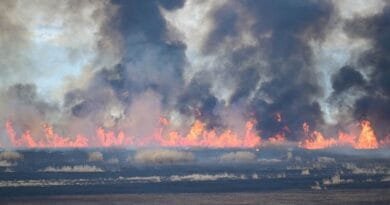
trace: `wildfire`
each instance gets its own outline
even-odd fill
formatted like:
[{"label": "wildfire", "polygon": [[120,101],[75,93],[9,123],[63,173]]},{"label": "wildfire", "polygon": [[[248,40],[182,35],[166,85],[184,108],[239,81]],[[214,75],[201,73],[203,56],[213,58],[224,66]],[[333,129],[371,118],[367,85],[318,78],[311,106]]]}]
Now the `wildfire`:
[{"label": "wildfire", "polygon": [[[63,136],[55,132],[54,128],[46,123],[42,124],[40,136],[34,136],[30,130],[15,130],[12,121],[6,121],[5,126],[9,142],[13,147],[20,148],[60,148],[93,147],[143,147],[152,146],[175,147],[198,147],[221,148],[252,148],[262,146],[262,140],[255,129],[256,121],[252,119],[247,121],[240,131],[229,129],[229,128],[221,130],[213,129],[208,129],[205,123],[199,120],[195,120],[190,128],[184,134],[180,131],[174,130],[170,127],[170,121],[166,118],[160,117],[160,126],[157,128],[152,136],[134,136],[120,130],[116,132],[102,127],[97,128],[94,136],[86,136],[82,134],[77,134],[73,137]],[[378,141],[371,123],[366,120],[362,120],[359,127],[360,132],[357,136],[346,132],[339,132],[338,137],[326,137],[320,132],[316,130],[310,130],[309,123],[303,123],[302,128],[305,139],[299,142],[299,146],[306,149],[322,149],[337,146],[349,146],[358,149],[373,149],[390,144],[390,135],[380,141]],[[287,142],[286,134],[290,133],[289,128],[285,126],[282,130],[273,136],[268,138],[264,145],[270,144],[279,145]],[[8,144],[1,141],[1,145]]]},{"label": "wildfire", "polygon": [[[368,120],[364,120],[360,122],[360,135],[356,136],[343,132],[339,132],[338,137],[336,138],[325,138],[322,133],[318,131],[314,131],[310,133],[308,124],[306,123],[303,124],[303,130],[307,138],[300,143],[300,146],[307,149],[321,149],[328,148],[334,146],[348,146],[352,147],[356,149],[378,149],[379,145],[378,141],[370,122]],[[385,145],[385,142],[382,144]]]},{"label": "wildfire", "polygon": [[327,148],[332,146],[337,143],[336,142],[334,139],[330,138],[331,139],[326,139],[322,134],[322,133],[317,131],[313,131],[313,132],[310,139],[305,140],[302,144],[302,148],[303,147],[307,149],[322,149]]},{"label": "wildfire", "polygon": [[302,142],[298,145],[307,149],[322,149],[327,148],[333,146],[336,142],[334,139],[330,138],[331,139],[326,139],[321,132],[314,130],[311,134],[309,125],[305,122],[302,126],[305,136],[307,136],[308,139],[307,139]]},{"label": "wildfire", "polygon": [[282,132],[283,133],[279,133],[274,136],[271,137],[267,140],[272,144],[282,144],[286,142],[286,138],[284,133]]},{"label": "wildfire", "polygon": [[260,136],[256,134],[255,130],[253,129],[256,122],[253,119],[248,121],[243,129],[244,131],[242,135],[230,129],[219,131],[214,129],[208,130],[203,122],[196,120],[191,127],[186,135],[182,135],[177,131],[168,131],[169,121],[165,118],[161,118],[160,121],[161,126],[152,137],[137,138],[126,134],[122,131],[117,132],[106,130],[101,127],[97,127],[95,136],[89,137],[79,134],[73,138],[61,136],[55,132],[53,128],[47,124],[43,124],[42,129],[45,138],[38,140],[32,136],[29,130],[25,131],[19,138],[11,121],[7,121],[5,126],[10,141],[13,147],[32,148],[51,148],[86,147],[96,146],[99,147],[125,147],[155,146],[176,147],[180,146],[191,147],[211,147],[215,148],[232,147],[245,147],[247,148],[259,146],[261,142]]},{"label": "wildfire", "polygon": [[29,130],[24,131],[22,135],[18,139],[16,132],[13,127],[12,121],[7,121],[5,126],[9,138],[11,143],[15,147],[25,147],[29,148],[44,147],[63,148],[68,147],[84,147],[88,146],[88,139],[81,135],[77,135],[73,140],[67,137],[63,137],[54,132],[52,127],[47,124],[43,124],[42,128],[44,133],[45,138],[38,140],[34,138]]}]

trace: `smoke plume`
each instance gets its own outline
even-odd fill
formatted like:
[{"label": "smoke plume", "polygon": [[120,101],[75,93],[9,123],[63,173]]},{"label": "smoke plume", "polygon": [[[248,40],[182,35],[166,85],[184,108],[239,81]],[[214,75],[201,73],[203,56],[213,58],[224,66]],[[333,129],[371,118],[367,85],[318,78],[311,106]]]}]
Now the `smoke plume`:
[{"label": "smoke plume", "polygon": [[[379,140],[384,140],[390,133],[388,125],[390,121],[389,46],[390,32],[389,28],[390,4],[381,0],[367,2],[364,8],[350,1],[314,0],[249,0],[227,1],[166,0],[130,1],[125,0],[75,1],[71,0],[58,3],[45,0],[30,1],[1,1],[0,6],[0,44],[2,48],[0,52],[0,123],[7,125],[7,129],[0,129],[0,146],[9,147],[25,143],[36,147],[53,139],[62,139],[60,146],[83,146],[87,144],[91,146],[130,144],[150,145],[175,143],[164,138],[169,135],[173,140],[184,136],[195,141],[205,130],[209,131],[208,140],[224,139],[228,136],[261,136],[264,140],[278,136],[278,140],[298,141],[308,136],[302,128],[303,124],[310,125],[310,130],[318,130],[332,136],[339,131],[349,129],[351,124],[368,119],[373,125]],[[135,159],[142,162],[191,161],[193,157],[188,153],[168,153],[164,151],[161,159],[154,153],[138,153]],[[200,120],[204,124],[203,131],[196,131],[193,125]],[[10,134],[14,136],[25,136],[21,142],[8,138]],[[241,144],[242,137],[233,137],[231,144]],[[232,153],[227,159],[241,158],[241,153]],[[149,138],[159,136],[157,142]],[[246,153],[244,158],[254,158]],[[179,145],[187,144],[184,139]]]}]

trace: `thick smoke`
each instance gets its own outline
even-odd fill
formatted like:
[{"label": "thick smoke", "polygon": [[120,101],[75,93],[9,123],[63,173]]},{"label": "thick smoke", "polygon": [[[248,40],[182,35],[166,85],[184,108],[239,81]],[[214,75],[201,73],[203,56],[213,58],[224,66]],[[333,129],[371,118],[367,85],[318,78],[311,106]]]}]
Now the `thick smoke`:
[{"label": "thick smoke", "polygon": [[[137,136],[147,136],[154,132],[159,122],[159,117],[168,112],[170,108],[174,106],[177,95],[183,86],[182,73],[186,62],[184,52],[186,46],[168,31],[168,26],[160,12],[160,7],[171,10],[176,9],[183,5],[182,1],[115,1],[111,3],[119,9],[104,29],[107,41],[113,42],[112,38],[118,37],[114,33],[121,33],[120,38],[115,40],[120,41],[120,59],[111,67],[102,67],[96,71],[85,88],[70,90],[65,96],[65,106],[71,116],[81,123],[86,124],[91,121],[101,126],[109,128],[120,128],[129,131]],[[159,109],[164,106],[164,110]]]},{"label": "thick smoke", "polygon": [[[59,109],[56,104],[51,103],[47,102],[38,95],[35,84],[16,84],[3,91],[0,90],[0,99],[3,99],[0,103],[0,109],[1,115],[0,120],[4,126],[6,120],[12,120],[15,129],[19,134],[26,130],[30,130],[32,135],[39,136],[43,136],[42,129],[42,123],[57,120],[58,116]],[[7,142],[5,139],[3,142]]]},{"label": "thick smoke", "polygon": [[[1,14],[0,19],[0,27],[2,31],[0,38],[0,43],[2,47],[0,54],[1,59],[0,64],[0,78],[2,82],[1,87],[8,86],[17,82],[29,83],[45,81],[45,78],[51,78],[54,73],[59,72],[68,73],[64,66],[60,65],[65,61],[74,66],[93,53],[96,46],[95,41],[99,40],[99,27],[110,15],[111,9],[106,1],[96,1],[92,5],[90,1],[84,0],[78,1],[72,0],[57,2],[46,0],[20,1],[10,1],[6,0],[1,2],[0,7]],[[64,58],[57,57],[63,54]]]},{"label": "thick smoke", "polygon": [[[356,119],[366,118],[372,121],[380,136],[386,135],[390,132],[390,128],[387,126],[390,122],[390,68],[390,62],[389,58],[390,52],[390,29],[388,25],[390,18],[390,5],[388,2],[382,11],[382,12],[373,16],[362,18],[353,19],[345,28],[348,34],[349,35],[354,38],[366,38],[372,40],[372,48],[362,54],[359,60],[358,69],[365,73],[367,77],[367,85],[363,87],[364,94],[354,102],[353,114]],[[364,81],[360,80],[354,84],[364,85]]]},{"label": "thick smoke", "polygon": [[[28,29],[24,22],[17,18],[18,12],[17,13],[18,1],[6,0],[8,1],[3,1],[0,5],[0,27],[2,31],[0,38],[0,44],[2,48],[0,52],[0,59],[1,57],[0,66],[0,78],[1,82],[0,88],[4,86],[8,85],[16,80],[19,80],[18,77],[26,78],[30,75],[26,72],[30,67],[31,70],[31,63],[32,59],[24,54],[28,52],[30,46],[30,34],[28,33]],[[30,77],[36,74],[36,72],[31,72]]]},{"label": "thick smoke", "polygon": [[[190,125],[197,119],[206,123],[208,129],[219,130],[228,127],[243,136],[245,123],[248,119],[256,119],[258,133],[264,138],[272,137],[283,130],[290,141],[303,138],[302,125],[305,121],[314,129],[325,131],[338,126],[328,125],[328,109],[335,109],[335,120],[342,126],[346,122],[368,119],[372,121],[380,137],[387,135],[390,131],[386,126],[390,121],[389,100],[389,35],[388,22],[390,11],[389,6],[373,15],[368,14],[369,9],[383,9],[374,5],[359,14],[354,6],[348,8],[348,1],[286,0],[248,0],[228,1],[158,0],[138,1],[132,0],[92,1],[74,1],[70,0],[57,5],[49,1],[38,1],[40,5],[31,10],[26,9],[32,3],[8,1],[0,2],[0,28],[5,31],[0,36],[0,42],[3,48],[0,52],[0,79],[4,82],[0,86],[0,124],[11,119],[18,134],[30,129],[33,137],[43,136],[41,123],[50,122],[58,134],[66,136],[75,136],[80,133],[94,137],[97,126],[116,131],[123,131],[136,138],[149,137],[157,133],[163,115],[170,121],[170,126],[185,135]],[[51,55],[41,55],[38,61],[31,53],[37,46],[37,39],[49,39],[50,45],[64,48],[70,67],[82,66],[75,76],[62,77],[53,97],[41,92],[54,82],[41,82],[53,73],[65,71],[64,67],[58,68],[52,64],[35,62],[51,62]],[[348,56],[330,56],[336,61],[343,57],[342,65],[333,70],[318,63],[318,49],[336,34],[353,41],[363,41],[371,47],[363,51],[359,50]],[[8,140],[3,137],[1,144],[9,145]],[[46,54],[52,52],[44,47],[45,52],[40,54]],[[4,131],[0,131],[1,137],[6,135]]]},{"label": "thick smoke", "polygon": [[[232,85],[227,98],[222,99],[224,104],[242,107],[243,114],[249,117],[252,112],[259,123],[259,128],[262,132],[264,137],[272,136],[282,129],[285,125],[289,125],[291,139],[299,137],[302,123],[306,121],[315,127],[323,122],[321,108],[317,100],[322,94],[322,88],[318,81],[312,59],[312,54],[309,41],[322,39],[326,33],[327,25],[333,14],[333,7],[330,1],[233,1],[222,5],[214,9],[209,15],[212,20],[210,31],[202,47],[202,56],[214,56],[222,63],[194,76],[205,79],[207,83],[196,81],[200,85],[194,89],[211,90],[221,86],[228,87]],[[197,100],[209,103],[198,103],[208,113],[218,105],[218,100],[208,96],[206,92],[202,92],[205,96]],[[274,117],[276,113],[283,113],[283,122],[278,122]],[[213,119],[219,119],[212,115]],[[208,78],[202,76],[213,76]]]},{"label": "thick smoke", "polygon": [[[0,37],[0,44],[2,48],[0,52],[0,122],[3,126],[8,119],[12,122],[17,136],[27,130],[31,130],[31,135],[39,139],[42,135],[42,123],[53,123],[56,129],[63,134],[71,121],[66,114],[62,113],[61,103],[58,102],[64,92],[63,86],[67,87],[67,83],[63,77],[77,71],[73,67],[85,67],[85,74],[94,63],[92,62],[84,63],[97,55],[95,50],[98,46],[98,42],[103,37],[99,30],[114,9],[107,1],[97,1],[92,4],[87,0],[77,1],[73,0],[57,2],[44,0],[34,1],[1,1],[0,6],[0,27],[2,31]],[[6,138],[5,130],[1,128],[0,133],[2,146],[9,146],[10,142]],[[84,85],[80,82],[71,84]],[[85,77],[81,75],[76,79]]]},{"label": "thick smoke", "polygon": [[345,66],[340,69],[337,74],[334,75],[332,79],[332,87],[336,95],[337,94],[338,94],[348,90],[349,89],[353,87],[361,87],[365,85],[365,81],[361,73],[353,68],[349,66]]}]

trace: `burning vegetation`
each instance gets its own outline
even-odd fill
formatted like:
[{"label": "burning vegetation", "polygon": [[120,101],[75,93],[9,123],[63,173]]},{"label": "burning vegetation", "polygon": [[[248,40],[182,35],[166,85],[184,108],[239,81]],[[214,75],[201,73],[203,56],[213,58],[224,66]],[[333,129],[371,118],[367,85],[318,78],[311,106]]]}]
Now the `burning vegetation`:
[{"label": "burning vegetation", "polygon": [[323,1],[301,0],[282,1],[260,0],[231,1],[161,0],[135,1],[62,1],[57,3],[3,0],[0,4],[0,44],[4,52],[0,52],[0,147],[7,148],[123,147],[198,147],[221,148],[258,148],[262,146],[278,146],[293,145],[308,149],[323,149],[335,147],[350,147],[356,149],[377,149],[390,145],[390,64],[389,29],[390,1],[374,1],[362,4],[354,4],[349,1]]},{"label": "burning vegetation", "polygon": [[[322,149],[337,146],[341,146],[341,147],[345,146],[352,147],[356,149],[375,149],[379,148],[379,144],[377,138],[371,125],[370,121],[364,120],[360,122],[360,134],[357,136],[348,134],[340,131],[338,136],[334,138],[325,138],[321,132],[316,131],[310,132],[309,127],[306,123],[303,126],[307,139],[300,142],[299,146],[308,149]],[[381,146],[386,147],[386,143],[381,144]]]},{"label": "burning vegetation", "polygon": [[[32,136],[30,130],[23,130],[19,136],[16,132],[11,121],[7,121],[5,127],[7,131],[7,135],[12,147],[17,148],[61,148],[84,147],[150,147],[154,146],[169,147],[194,147],[217,148],[251,148],[260,147],[264,144],[281,145],[288,143],[283,129],[276,135],[263,140],[256,130],[253,129],[256,124],[256,120],[251,120],[247,121],[241,132],[236,132],[229,128],[224,130],[207,129],[206,124],[196,119],[189,130],[183,134],[178,131],[172,130],[169,121],[165,118],[161,118],[161,122],[155,133],[150,136],[135,136],[123,131],[113,131],[98,127],[94,136],[87,136],[80,133],[74,137],[62,136],[56,133],[52,127],[47,124],[42,124],[42,131],[43,137],[36,136]],[[373,128],[369,120],[364,120],[360,122],[358,135],[349,134],[341,131],[337,137],[326,137],[320,132],[316,130],[311,131],[309,126],[306,122],[302,126],[304,135],[301,140],[297,143],[299,147],[307,149],[322,149],[334,147],[351,147],[357,149],[375,149],[388,146],[387,141],[378,141]]]}]

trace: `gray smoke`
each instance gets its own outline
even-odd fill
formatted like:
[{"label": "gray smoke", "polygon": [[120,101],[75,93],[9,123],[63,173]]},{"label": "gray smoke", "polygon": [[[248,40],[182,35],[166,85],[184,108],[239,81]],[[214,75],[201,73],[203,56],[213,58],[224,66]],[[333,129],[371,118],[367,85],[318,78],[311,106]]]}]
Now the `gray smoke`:
[{"label": "gray smoke", "polygon": [[[315,127],[323,122],[321,108],[316,98],[322,97],[322,90],[312,58],[312,51],[308,43],[312,40],[321,40],[326,35],[327,25],[331,20],[334,10],[330,1],[234,1],[219,5],[208,14],[211,19],[211,27],[201,48],[203,56],[214,56],[222,64],[217,64],[210,69],[195,74],[189,85],[193,87],[189,93],[184,93],[184,100],[179,102],[180,107],[196,106],[211,121],[217,121],[211,125],[223,124],[215,111],[219,104],[242,107],[243,115],[249,118],[254,116],[259,123],[258,127],[266,138],[277,133],[287,124],[291,129],[290,137],[299,139],[302,122],[308,122]],[[223,92],[223,88],[215,92],[215,88],[228,87],[229,96],[221,99],[219,92]],[[283,122],[276,121],[274,117],[276,113],[283,113]]]},{"label": "gray smoke", "polygon": [[387,126],[390,122],[390,68],[390,61],[389,57],[390,53],[390,29],[388,25],[390,21],[390,5],[388,1],[381,13],[369,17],[353,19],[346,25],[345,29],[352,38],[367,38],[373,42],[372,48],[363,53],[359,58],[358,69],[362,72],[366,73],[368,80],[365,86],[365,82],[360,79],[355,79],[355,84],[361,87],[364,94],[354,102],[353,114],[356,119],[366,118],[372,121],[379,135],[388,135],[390,128]]},{"label": "gray smoke", "polygon": [[[349,1],[285,0],[249,0],[227,1],[159,0],[137,1],[130,0],[94,1],[65,1],[58,4],[43,0],[33,2],[40,4],[25,12],[29,2],[3,1],[0,5],[0,26],[1,30],[0,73],[1,84],[0,121],[12,120],[18,133],[30,128],[35,136],[42,136],[40,129],[42,122],[50,122],[61,135],[72,136],[80,132],[93,137],[97,125],[114,130],[123,130],[141,138],[155,133],[160,121],[160,116],[167,116],[174,127],[185,130],[197,118],[207,123],[208,128],[222,129],[226,126],[238,131],[250,117],[258,121],[257,129],[263,138],[271,137],[284,129],[289,140],[298,140],[302,138],[302,123],[307,122],[314,129],[332,133],[349,122],[367,119],[373,121],[380,137],[387,135],[390,131],[386,126],[390,121],[389,98],[389,28],[390,9],[374,0],[365,10],[349,4]],[[54,73],[60,73],[65,70],[56,70],[54,64],[37,63],[51,61],[43,56],[38,60],[29,51],[36,51],[36,32],[41,32],[59,47],[64,47],[68,62],[74,67],[84,61],[79,72],[74,76],[63,78],[54,90],[54,97],[42,92],[51,83],[39,81]],[[367,46],[365,50],[358,46],[349,48],[348,55],[325,55],[329,45],[333,49],[341,37]],[[320,63],[323,58],[335,63]],[[281,121],[275,117],[278,112],[282,115]],[[62,35],[57,35],[57,27],[61,28]],[[52,25],[49,29],[41,25]],[[329,118],[336,122],[329,123]]]}]

